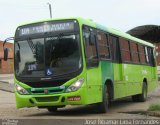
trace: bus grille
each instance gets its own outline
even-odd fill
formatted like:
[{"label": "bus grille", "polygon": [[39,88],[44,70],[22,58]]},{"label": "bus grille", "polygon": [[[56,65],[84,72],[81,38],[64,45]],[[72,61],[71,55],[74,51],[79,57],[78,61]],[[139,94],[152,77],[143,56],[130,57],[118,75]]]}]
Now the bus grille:
[{"label": "bus grille", "polygon": [[49,102],[58,101],[59,97],[60,96],[53,96],[49,97],[35,97],[36,101],[39,102]]},{"label": "bus grille", "polygon": [[[58,93],[63,92],[63,89],[59,89],[57,90],[48,90],[49,92],[47,93]],[[41,90],[37,91],[32,91],[33,94],[45,94],[44,90],[39,91]]]},{"label": "bus grille", "polygon": [[51,87],[55,87],[63,85],[63,84],[69,80],[70,79],[62,79],[64,80],[59,80],[49,81],[45,81],[31,82],[24,82],[24,84],[26,84],[30,86],[31,87],[36,88],[40,88]]}]

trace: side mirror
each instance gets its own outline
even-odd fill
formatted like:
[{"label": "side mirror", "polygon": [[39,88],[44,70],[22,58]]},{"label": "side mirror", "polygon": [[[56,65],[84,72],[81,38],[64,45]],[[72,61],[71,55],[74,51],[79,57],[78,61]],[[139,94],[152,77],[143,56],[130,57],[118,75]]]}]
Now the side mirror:
[{"label": "side mirror", "polygon": [[5,46],[6,42],[10,40],[14,40],[14,37],[10,37],[6,39],[5,39],[3,44],[4,54],[4,61],[7,61],[8,57],[8,48],[5,48]]},{"label": "side mirror", "polygon": [[7,61],[8,59],[8,48],[4,48],[4,61]]}]

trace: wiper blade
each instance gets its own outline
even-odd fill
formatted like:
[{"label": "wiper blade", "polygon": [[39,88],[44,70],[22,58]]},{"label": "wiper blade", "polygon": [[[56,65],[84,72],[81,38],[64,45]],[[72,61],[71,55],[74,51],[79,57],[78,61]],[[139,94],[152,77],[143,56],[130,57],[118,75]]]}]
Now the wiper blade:
[{"label": "wiper blade", "polygon": [[20,50],[20,46],[19,42],[16,42],[17,45],[19,50]]},{"label": "wiper blade", "polygon": [[31,49],[33,54],[36,54],[36,48],[34,44],[33,43],[32,39],[29,38],[27,41],[29,45],[29,46]]},{"label": "wiper blade", "polygon": [[62,38],[64,35],[65,34],[61,33],[58,35],[58,40]]},{"label": "wiper blade", "polygon": [[[49,59],[51,63],[50,62],[50,67],[52,67],[52,65],[56,65],[57,61],[61,60],[61,58],[60,57],[56,58],[58,57],[54,54],[57,52],[57,47],[56,49],[57,43],[59,43],[62,38],[64,35],[65,34],[61,33],[57,35],[52,37],[49,37],[49,40],[46,42],[49,42],[49,48],[48,49],[50,50],[48,50],[50,57],[49,55],[50,58]],[[54,41],[56,42],[51,42]]]}]

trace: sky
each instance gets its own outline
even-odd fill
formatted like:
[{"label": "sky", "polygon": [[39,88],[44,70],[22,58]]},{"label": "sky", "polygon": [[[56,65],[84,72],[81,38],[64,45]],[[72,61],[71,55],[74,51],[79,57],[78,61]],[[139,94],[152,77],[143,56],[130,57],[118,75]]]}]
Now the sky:
[{"label": "sky", "polygon": [[82,17],[87,19],[91,19],[96,22],[105,26],[114,28],[125,32],[133,28],[138,26],[151,24],[156,25],[160,25],[160,0],[0,0],[0,40],[3,40],[9,37],[13,37],[15,33],[16,28],[20,25],[32,22],[49,19],[49,17],[50,19],[48,1],[52,6],[52,12],[53,18],[70,17]]}]

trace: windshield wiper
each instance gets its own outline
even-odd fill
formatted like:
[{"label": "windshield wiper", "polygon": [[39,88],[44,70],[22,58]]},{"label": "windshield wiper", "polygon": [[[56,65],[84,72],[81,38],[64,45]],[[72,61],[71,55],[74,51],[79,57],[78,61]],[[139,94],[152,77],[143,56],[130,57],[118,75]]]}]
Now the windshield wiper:
[{"label": "windshield wiper", "polygon": [[16,53],[15,53],[17,58],[17,62],[21,62],[20,51],[20,46],[19,42],[16,42],[16,43],[18,47],[18,49]]},{"label": "windshield wiper", "polygon": [[[50,55],[50,59],[49,60],[50,60],[50,67],[57,65],[57,62],[61,61],[61,58],[60,57],[56,57],[56,55],[55,54],[56,52],[55,51],[57,51],[57,47],[55,47],[56,45],[53,45],[53,43],[52,42],[50,42],[52,44],[50,45],[49,54]],[[63,36],[65,35],[63,33],[61,33],[59,35],[56,36],[50,37],[50,40],[49,41],[55,41],[55,43],[59,43]],[[57,38],[56,37],[57,37]],[[55,38],[56,38],[56,39]]]},{"label": "windshield wiper", "polygon": [[36,48],[34,44],[33,43],[32,39],[29,38],[27,41],[29,45],[29,46],[31,49],[33,54],[36,54]]}]

